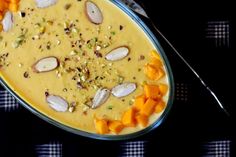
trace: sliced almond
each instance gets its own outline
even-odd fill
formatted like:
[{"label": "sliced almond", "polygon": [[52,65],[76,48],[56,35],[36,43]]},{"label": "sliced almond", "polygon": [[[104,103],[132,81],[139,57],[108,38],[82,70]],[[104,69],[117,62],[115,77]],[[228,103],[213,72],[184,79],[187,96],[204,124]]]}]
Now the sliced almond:
[{"label": "sliced almond", "polygon": [[6,32],[8,32],[13,26],[13,16],[11,12],[9,11],[7,12],[6,12],[4,17],[2,21],[3,30]]},{"label": "sliced almond", "polygon": [[122,97],[126,96],[130,94],[136,90],[136,88],[137,88],[135,83],[125,83],[118,85],[114,87],[113,88],[111,92],[114,96],[119,98]]},{"label": "sliced almond", "polygon": [[60,96],[52,95],[48,95],[46,98],[46,100],[50,107],[56,111],[61,112],[66,112],[68,108],[68,106],[69,106],[67,101],[61,97]]},{"label": "sliced almond", "polygon": [[36,4],[38,8],[46,8],[56,4],[57,2],[57,0],[35,0]]},{"label": "sliced almond", "polygon": [[92,23],[97,24],[101,24],[103,21],[103,16],[101,10],[99,8],[94,2],[90,1],[86,1],[85,5],[86,11],[85,9],[86,13],[86,14],[88,18]]},{"label": "sliced almond", "polygon": [[110,61],[115,61],[120,60],[126,57],[129,53],[129,48],[125,46],[121,46],[123,47],[119,47],[114,49],[107,54],[105,58]]},{"label": "sliced almond", "polygon": [[94,109],[98,107],[106,102],[110,95],[110,90],[109,90],[105,88],[101,89],[99,89],[96,93],[93,99],[91,108]]},{"label": "sliced almond", "polygon": [[43,58],[36,62],[32,67],[34,71],[34,72],[38,73],[51,71],[57,68],[59,65],[58,59],[55,57],[52,56],[50,57]]}]

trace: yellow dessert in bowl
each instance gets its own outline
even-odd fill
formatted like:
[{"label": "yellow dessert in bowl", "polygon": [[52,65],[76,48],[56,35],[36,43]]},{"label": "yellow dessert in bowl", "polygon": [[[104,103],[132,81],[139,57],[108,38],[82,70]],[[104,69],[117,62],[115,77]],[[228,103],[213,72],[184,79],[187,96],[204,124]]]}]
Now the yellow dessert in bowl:
[{"label": "yellow dessert in bowl", "polygon": [[173,81],[171,71],[167,60],[161,48],[153,35],[145,25],[130,11],[121,4],[115,1],[101,0],[86,1],[66,0],[32,0],[26,1],[20,0],[18,12],[4,11],[1,23],[3,29],[0,33],[0,67],[1,83],[26,107],[44,119],[66,130],[85,136],[102,139],[123,139],[137,136],[158,126],[166,115],[171,106],[173,94]]}]

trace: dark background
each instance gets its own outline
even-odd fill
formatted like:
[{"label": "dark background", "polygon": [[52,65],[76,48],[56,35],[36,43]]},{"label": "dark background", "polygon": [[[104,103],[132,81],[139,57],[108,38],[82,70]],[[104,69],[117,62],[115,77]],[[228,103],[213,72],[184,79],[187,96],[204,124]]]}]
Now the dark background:
[{"label": "dark background", "polygon": [[[142,3],[147,10],[152,20],[169,40],[199,73],[205,81],[219,97],[225,105],[231,116],[229,117],[222,111],[216,102],[196,78],[159,36],[157,36],[165,50],[170,62],[173,71],[176,84],[184,83],[188,89],[188,101],[180,101],[175,99],[172,110],[166,120],[160,127],[146,135],[133,140],[144,140],[148,141],[147,150],[147,156],[175,156],[179,155],[184,156],[198,156],[202,154],[203,149],[202,145],[207,141],[216,140],[232,140],[235,135],[235,130],[232,118],[234,114],[233,107],[235,103],[234,97],[235,91],[235,57],[235,38],[234,34],[235,30],[235,20],[233,20],[233,9],[231,9],[232,4],[228,1],[216,2],[207,2],[201,1],[184,3],[180,1],[174,3],[170,1],[143,0]],[[119,145],[123,142],[110,142],[93,140],[68,133],[45,122],[32,114],[23,108],[18,111],[6,113],[0,113],[1,128],[0,129],[0,156],[15,156],[34,156],[34,145],[40,143],[44,143],[50,140],[58,140],[63,141],[64,150],[63,153],[67,156],[77,156],[80,154],[103,156],[117,156],[120,152]],[[229,46],[216,47],[213,39],[206,39],[206,30],[208,21],[222,21],[230,21],[230,41]]]}]

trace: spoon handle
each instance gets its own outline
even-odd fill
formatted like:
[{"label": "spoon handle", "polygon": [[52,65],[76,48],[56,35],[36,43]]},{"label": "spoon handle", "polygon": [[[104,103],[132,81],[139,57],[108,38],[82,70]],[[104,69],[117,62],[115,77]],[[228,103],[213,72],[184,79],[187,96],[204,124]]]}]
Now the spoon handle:
[{"label": "spoon handle", "polygon": [[194,74],[200,81],[201,83],[208,91],[214,98],[219,105],[222,110],[229,116],[230,115],[228,111],[225,109],[223,104],[219,99],[217,96],[204,81],[197,72],[188,62],[178,51],[171,43],[162,33],[153,23],[150,19],[149,17],[149,19],[153,27],[157,32],[164,40],[171,48],[184,63]]}]

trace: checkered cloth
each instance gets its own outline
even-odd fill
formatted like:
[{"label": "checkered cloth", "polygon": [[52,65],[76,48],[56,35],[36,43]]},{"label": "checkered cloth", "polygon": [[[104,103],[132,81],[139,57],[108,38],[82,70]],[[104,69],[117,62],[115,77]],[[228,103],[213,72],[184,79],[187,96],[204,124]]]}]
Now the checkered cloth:
[{"label": "checkered cloth", "polygon": [[121,157],[144,157],[146,150],[145,145],[146,147],[146,141],[134,141],[130,142],[127,142],[123,143],[121,147],[122,147],[122,151],[120,152],[122,152]]},{"label": "checkered cloth", "polygon": [[214,42],[216,47],[229,47],[230,43],[230,36],[229,34],[230,30],[230,25],[229,21],[211,21],[207,22],[206,34],[206,38],[210,39]]},{"label": "checkered cloth", "polygon": [[14,111],[15,110],[19,108],[19,104],[13,96],[12,98],[12,96],[8,91],[4,90],[0,90],[0,111],[3,110],[6,112]]},{"label": "checkered cloth", "polygon": [[38,157],[62,157],[62,152],[63,148],[62,150],[63,146],[62,143],[55,141],[57,142],[50,142],[46,144],[40,144],[35,146],[35,150]]},{"label": "checkered cloth", "polygon": [[223,140],[221,141],[213,141],[207,142],[207,143],[203,145],[205,151],[204,152],[203,157],[230,157],[231,155],[230,153],[231,141],[227,140]]}]

